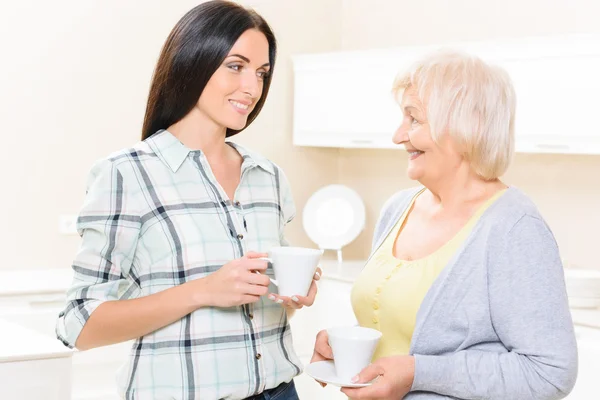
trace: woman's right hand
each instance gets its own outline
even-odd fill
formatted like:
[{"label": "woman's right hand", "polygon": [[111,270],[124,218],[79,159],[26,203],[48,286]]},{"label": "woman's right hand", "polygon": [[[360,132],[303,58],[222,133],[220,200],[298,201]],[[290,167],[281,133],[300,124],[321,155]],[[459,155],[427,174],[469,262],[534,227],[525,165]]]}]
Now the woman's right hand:
[{"label": "woman's right hand", "polygon": [[216,307],[230,307],[257,302],[260,298],[268,293],[268,288],[270,281],[269,277],[265,275],[255,273],[255,271],[264,272],[268,266],[268,261],[261,259],[269,256],[265,253],[249,252],[241,258],[232,261],[222,266],[220,269],[203,279],[204,289],[207,295],[207,301],[208,305]]},{"label": "woman's right hand", "polygon": [[[321,330],[317,335],[315,343],[313,355],[310,361],[310,363],[321,361],[333,360],[333,353],[328,341],[328,334],[326,330]],[[326,383],[321,382],[317,381],[322,387],[326,387]]]}]

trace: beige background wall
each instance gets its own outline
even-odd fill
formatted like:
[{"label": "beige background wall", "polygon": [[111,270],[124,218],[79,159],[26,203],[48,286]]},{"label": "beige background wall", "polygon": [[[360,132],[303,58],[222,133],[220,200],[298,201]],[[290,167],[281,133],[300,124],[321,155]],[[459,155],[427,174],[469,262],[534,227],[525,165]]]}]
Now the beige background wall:
[{"label": "beige background wall", "polygon": [[[162,43],[175,22],[199,1],[135,0],[111,0],[95,1],[59,0],[49,3],[40,0],[0,2],[0,41],[3,57],[0,67],[0,107],[3,123],[0,170],[2,180],[0,242],[3,256],[0,269],[69,267],[79,243],[79,237],[59,235],[57,226],[59,214],[76,214],[83,200],[85,177],[93,161],[138,140],[150,77]],[[301,209],[315,189],[336,181],[356,188],[366,201],[369,225],[360,238],[345,251],[346,258],[362,258],[367,255],[374,220],[384,199],[396,190],[413,184],[405,179],[406,156],[400,151],[299,148],[291,146],[292,108],[291,54],[488,38],[549,33],[600,31],[595,18],[600,11],[596,0],[511,0],[500,2],[493,0],[422,0],[417,2],[400,0],[249,0],[241,2],[253,6],[269,20],[279,38],[280,52],[271,94],[259,119],[236,140],[267,155],[284,168],[292,184],[299,211],[298,218],[290,225],[288,236],[297,245],[312,245],[302,231]],[[506,180],[520,187],[534,198],[556,233],[565,258],[577,265],[600,267],[593,254],[595,228],[600,225],[600,156],[561,156],[519,155]]]},{"label": "beige background wall", "polygon": [[[58,215],[77,213],[83,201],[86,176],[94,160],[136,142],[139,138],[150,78],[161,47],[172,27],[185,12],[201,2],[194,0],[94,0],[90,1],[68,0],[32,0],[0,2],[0,47],[3,53],[0,68],[0,108],[2,116],[2,144],[0,148],[0,172],[2,180],[0,200],[2,215],[0,226],[1,269],[69,267],[79,245],[79,236],[65,236],[58,233]],[[311,24],[311,30],[306,29],[306,21],[327,21],[330,15],[340,15],[341,1],[304,0],[300,1],[248,1],[270,21],[280,41],[280,53],[269,100],[260,116],[251,127],[239,137],[239,141],[270,157],[284,168],[293,184],[295,196],[299,204],[305,203],[309,195],[320,187],[336,179],[336,149],[293,149],[291,144],[292,88],[290,54],[298,52],[331,51],[340,48],[341,18],[335,18],[326,24]],[[310,245],[299,222],[290,228],[289,238],[296,243]]]}]

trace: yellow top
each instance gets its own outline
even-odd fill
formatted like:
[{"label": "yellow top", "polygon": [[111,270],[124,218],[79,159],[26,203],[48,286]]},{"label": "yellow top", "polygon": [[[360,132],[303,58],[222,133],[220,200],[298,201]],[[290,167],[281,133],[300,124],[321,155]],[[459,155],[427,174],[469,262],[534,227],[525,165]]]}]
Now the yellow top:
[{"label": "yellow top", "polygon": [[457,251],[483,213],[505,190],[501,190],[485,202],[453,238],[433,253],[423,258],[411,261],[401,260],[394,257],[393,252],[394,244],[402,226],[416,199],[423,191],[418,192],[384,241],[370,259],[354,284],[351,295],[352,306],[358,322],[361,326],[380,330],[383,335],[372,360],[393,355],[408,354],[415,325],[417,312],[426,294],[439,274]]}]

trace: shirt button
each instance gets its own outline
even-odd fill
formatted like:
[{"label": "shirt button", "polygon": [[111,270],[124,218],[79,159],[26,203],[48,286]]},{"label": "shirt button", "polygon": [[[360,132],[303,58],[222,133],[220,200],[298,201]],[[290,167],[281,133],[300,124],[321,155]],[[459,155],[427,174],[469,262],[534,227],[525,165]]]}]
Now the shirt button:
[{"label": "shirt button", "polygon": [[372,322],[376,324],[378,323],[378,319],[375,317],[373,317]]},{"label": "shirt button", "polygon": [[374,302],[373,305],[373,309],[378,310],[379,308],[379,304],[376,302]]},{"label": "shirt button", "polygon": [[389,280],[391,277],[391,275],[388,275],[386,278],[386,280]]},{"label": "shirt button", "polygon": [[238,234],[237,237],[239,239],[243,239],[244,238],[243,234]]},{"label": "shirt button", "polygon": [[379,286],[376,290],[376,293],[379,294],[381,293],[381,289]]},{"label": "shirt button", "polygon": [[255,357],[256,357],[257,360],[260,360],[262,356],[261,355],[260,353],[257,353]]},{"label": "shirt button", "polygon": [[238,207],[242,204],[238,201],[236,201],[235,204],[235,206],[239,206]]},{"label": "shirt button", "polygon": [[253,319],[253,313],[250,313],[249,316],[250,319]]}]

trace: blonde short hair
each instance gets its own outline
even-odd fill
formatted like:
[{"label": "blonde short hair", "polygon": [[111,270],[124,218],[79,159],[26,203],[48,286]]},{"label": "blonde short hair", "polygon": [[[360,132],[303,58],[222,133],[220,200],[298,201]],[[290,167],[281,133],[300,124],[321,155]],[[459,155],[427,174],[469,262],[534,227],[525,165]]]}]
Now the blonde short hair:
[{"label": "blonde short hair", "polygon": [[480,58],[457,52],[441,51],[424,57],[416,63],[405,73],[399,75],[394,83],[393,90],[396,98],[409,87],[414,87],[420,100],[425,105],[433,139],[437,144],[442,134],[447,133],[463,154],[478,175],[488,180],[496,179],[505,173],[512,159],[514,152],[514,128],[516,97],[513,85],[506,71],[499,67],[486,64]]}]

